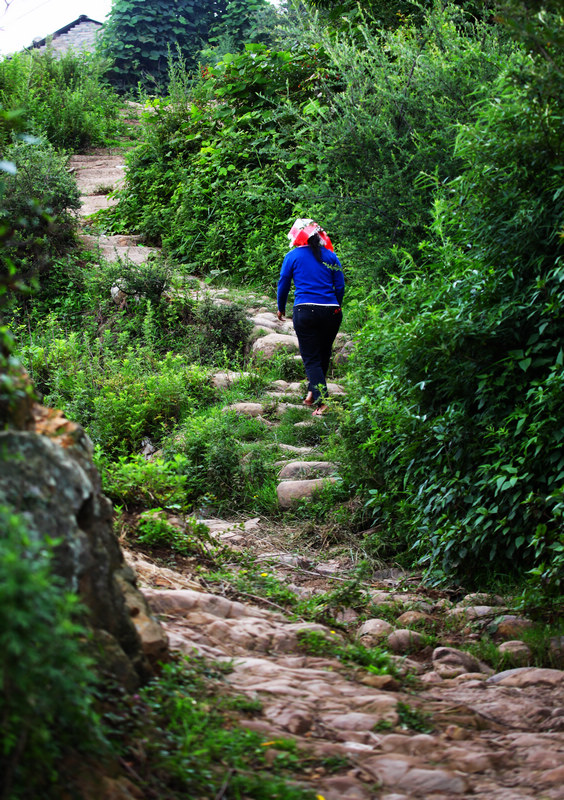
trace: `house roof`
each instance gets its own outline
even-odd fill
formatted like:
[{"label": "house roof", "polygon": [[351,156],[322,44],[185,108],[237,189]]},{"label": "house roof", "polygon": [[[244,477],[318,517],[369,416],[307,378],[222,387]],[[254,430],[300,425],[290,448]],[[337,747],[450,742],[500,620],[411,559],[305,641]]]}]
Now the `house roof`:
[{"label": "house roof", "polygon": [[53,40],[67,33],[76,26],[85,22],[91,22],[102,27],[103,23],[97,21],[92,19],[86,15],[81,15],[76,19],[50,35],[42,39],[36,40],[32,43],[31,48],[37,48],[44,47],[48,41]]}]

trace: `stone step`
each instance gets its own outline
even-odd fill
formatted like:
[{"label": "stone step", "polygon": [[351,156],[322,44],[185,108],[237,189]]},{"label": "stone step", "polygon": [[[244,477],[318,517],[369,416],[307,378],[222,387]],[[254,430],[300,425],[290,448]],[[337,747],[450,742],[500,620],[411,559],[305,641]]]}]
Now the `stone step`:
[{"label": "stone step", "polygon": [[120,235],[110,236],[98,236],[82,234],[78,237],[85,248],[92,250],[98,250],[103,258],[110,262],[114,262],[120,259],[128,260],[136,264],[141,264],[146,262],[151,254],[155,254],[159,252],[158,248],[144,246],[139,243],[141,237]]},{"label": "stone step", "polygon": [[300,501],[306,499],[311,499],[313,495],[321,489],[327,482],[336,483],[336,478],[332,477],[321,478],[305,480],[286,480],[281,482],[277,488],[277,495],[280,508],[284,510],[290,509]]},{"label": "stone step", "polygon": [[325,461],[293,461],[286,464],[281,470],[278,476],[280,480],[290,480],[316,478],[330,475],[334,476],[338,473],[338,468],[336,464]]}]

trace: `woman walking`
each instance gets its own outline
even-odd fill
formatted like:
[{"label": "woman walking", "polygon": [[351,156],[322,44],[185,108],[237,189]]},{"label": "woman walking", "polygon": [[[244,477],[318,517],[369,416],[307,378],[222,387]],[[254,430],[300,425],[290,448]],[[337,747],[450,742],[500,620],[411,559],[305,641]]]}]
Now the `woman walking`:
[{"label": "woman walking", "polygon": [[293,322],[308,380],[308,392],[303,404],[315,407],[313,415],[322,415],[326,409],[327,389],[326,380],[333,344],[342,320],[341,307],[344,295],[344,277],[339,260],[335,254],[330,239],[317,223],[310,219],[297,219],[288,235],[292,248],[283,260],[277,292],[278,319],[284,319],[288,294],[293,280],[295,288]]}]

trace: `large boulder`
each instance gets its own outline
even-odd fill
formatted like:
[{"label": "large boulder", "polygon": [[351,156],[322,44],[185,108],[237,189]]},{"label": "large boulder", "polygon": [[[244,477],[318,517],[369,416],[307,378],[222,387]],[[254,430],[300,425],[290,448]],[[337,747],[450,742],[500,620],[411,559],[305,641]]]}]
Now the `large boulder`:
[{"label": "large boulder", "polygon": [[253,344],[252,349],[253,355],[266,359],[272,358],[276,352],[281,351],[292,353],[298,351],[299,347],[297,337],[292,335],[277,333],[271,333],[256,340]]},{"label": "large boulder", "polygon": [[[56,541],[52,570],[64,580],[66,587],[76,593],[89,611],[89,622],[98,645],[111,642],[111,663],[123,662],[116,672],[128,676],[126,682],[130,685],[145,679],[152,674],[151,661],[161,660],[167,652],[167,638],[135,584],[135,576],[125,562],[112,526],[112,506],[101,490],[99,475],[92,461],[92,445],[84,430],[55,412],[35,406],[35,430],[3,430],[0,435],[0,503],[11,507],[24,518],[31,536]],[[140,629],[136,629],[136,620],[140,621]]]}]

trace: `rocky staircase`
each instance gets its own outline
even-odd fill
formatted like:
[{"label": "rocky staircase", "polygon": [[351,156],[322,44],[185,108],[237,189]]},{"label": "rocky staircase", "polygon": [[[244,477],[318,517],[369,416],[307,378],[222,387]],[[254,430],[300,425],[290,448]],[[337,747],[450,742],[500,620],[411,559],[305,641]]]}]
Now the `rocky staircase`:
[{"label": "rocky staircase", "polygon": [[[261,701],[261,714],[240,722],[263,735],[265,749],[274,759],[279,739],[293,738],[302,747],[338,767],[316,767],[307,777],[319,800],[450,800],[469,797],[484,800],[564,800],[564,642],[557,636],[550,646],[551,669],[534,667],[532,653],[521,637],[534,623],[512,612],[503,598],[472,595],[459,598],[420,586],[416,577],[392,569],[364,585],[364,606],[342,607],[336,628],[295,618],[266,597],[247,601],[232,589],[213,592],[200,578],[186,570],[163,567],[138,552],[128,552],[127,559],[136,572],[140,588],[167,631],[171,650],[232,662],[233,669],[227,678],[233,690]],[[302,540],[283,536],[281,523],[255,518],[237,521],[204,519],[212,537],[222,544],[254,555],[266,575],[274,576],[299,597],[311,597],[343,585],[352,577],[354,564],[345,553],[325,561]],[[334,480],[337,468],[311,447],[282,444],[278,494],[281,509],[289,508],[297,499],[310,496],[323,481]],[[330,643],[356,642],[367,647],[383,646],[391,655],[393,670],[380,672],[345,663],[337,657],[307,654],[303,646],[303,635],[319,634]],[[268,358],[280,347],[294,353],[298,346],[289,322],[280,323],[267,304],[269,298],[256,298],[258,304],[248,312],[255,327],[253,355]],[[85,195],[84,215],[104,205],[93,189],[122,179],[120,158],[99,152],[72,161]],[[121,254],[142,261],[151,251],[132,239],[101,237],[100,250],[108,259]],[[278,414],[302,402],[301,384],[277,381],[268,388],[268,404],[274,401]],[[468,652],[467,646],[485,640],[512,659],[513,668],[496,672],[486,663]],[[239,414],[263,416],[266,403],[248,402],[225,406]],[[212,376],[215,387],[229,389],[242,373],[225,371]],[[222,290],[214,292],[216,302],[230,302]],[[187,520],[169,515],[170,524],[185,526]],[[343,387],[331,386],[332,394],[343,393]],[[96,245],[91,236],[84,239],[87,246]]]}]

